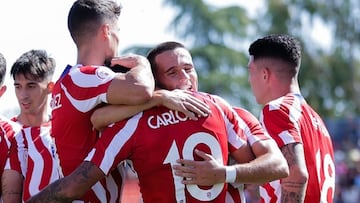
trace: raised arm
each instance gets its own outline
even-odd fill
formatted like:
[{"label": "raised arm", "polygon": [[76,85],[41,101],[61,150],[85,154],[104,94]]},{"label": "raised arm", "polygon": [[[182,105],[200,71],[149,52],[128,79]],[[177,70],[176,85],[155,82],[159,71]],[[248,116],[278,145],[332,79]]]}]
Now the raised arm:
[{"label": "raised arm", "polygon": [[108,103],[113,104],[124,104],[135,105],[144,103],[148,101],[151,97],[153,93],[154,89],[154,79],[150,67],[149,63],[145,57],[138,55],[132,55],[134,54],[115,58],[111,61],[112,65],[118,64],[126,67],[130,69],[127,73],[118,73],[111,83],[108,89],[107,95],[107,99]]}]

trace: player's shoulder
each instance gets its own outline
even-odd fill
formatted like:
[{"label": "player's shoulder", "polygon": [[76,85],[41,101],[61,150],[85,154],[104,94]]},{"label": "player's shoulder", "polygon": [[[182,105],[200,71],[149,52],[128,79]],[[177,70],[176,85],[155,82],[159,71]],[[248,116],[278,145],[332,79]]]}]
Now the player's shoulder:
[{"label": "player's shoulder", "polygon": [[296,94],[290,93],[283,96],[273,100],[264,105],[263,110],[271,112],[272,111],[281,111],[288,112],[289,110],[290,109],[296,107],[300,108],[300,105],[302,101],[302,97],[298,97]]},{"label": "player's shoulder", "polygon": [[0,127],[6,132],[11,132],[11,131],[15,133],[19,132],[22,128],[22,126],[18,123],[12,120],[2,116],[0,116]]},{"label": "player's shoulder", "polygon": [[223,98],[217,95],[204,92],[194,92],[206,101],[207,100],[209,100],[213,102],[223,104],[221,103],[225,104],[228,104],[228,102]]},{"label": "player's shoulder", "polygon": [[251,112],[244,108],[237,106],[233,106],[233,108],[237,114],[242,115],[252,115],[253,117],[253,114]]}]

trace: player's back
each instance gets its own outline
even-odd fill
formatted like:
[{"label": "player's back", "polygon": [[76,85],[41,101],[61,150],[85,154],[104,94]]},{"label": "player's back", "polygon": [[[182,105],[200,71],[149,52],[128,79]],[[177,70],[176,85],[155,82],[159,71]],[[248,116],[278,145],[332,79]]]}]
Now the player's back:
[{"label": "player's back", "polygon": [[[219,184],[209,187],[200,187],[196,185],[185,185],[181,183],[182,178],[174,175],[172,167],[179,158],[200,160],[194,154],[194,150],[198,149],[211,154],[221,163],[225,165],[228,160],[228,146],[227,127],[228,123],[224,119],[225,113],[212,101],[205,96],[198,94],[194,94],[210,106],[212,113],[207,117],[201,118],[197,121],[191,120],[181,113],[176,111],[170,110],[164,107],[156,107],[138,114],[126,121],[116,123],[111,127],[104,130],[101,139],[108,140],[109,144],[102,144],[102,146],[113,146],[113,148],[104,150],[105,152],[110,150],[113,154],[117,154],[117,157],[107,157],[99,164],[103,171],[109,171],[101,167],[108,164],[109,160],[116,159],[115,164],[125,159],[131,160],[139,178],[140,187],[144,202],[196,202],[204,201],[213,202],[225,202],[227,184]],[[97,154],[100,150],[96,149],[92,158],[96,162],[105,156],[101,153]],[[116,136],[106,136],[110,134],[116,134]]]},{"label": "player's back", "polygon": [[300,121],[300,125],[302,136],[305,155],[306,163],[309,175],[308,185],[305,198],[305,202],[325,202],[329,203],[333,202],[335,186],[335,167],[333,149],[331,138],[322,119],[320,117],[306,102],[302,102],[302,107],[303,117]]},{"label": "player's back", "polygon": [[52,99],[51,103],[52,111],[52,135],[55,139],[56,144],[61,166],[63,170],[64,175],[67,175],[75,169],[82,161],[96,141],[97,137],[97,132],[93,128],[90,119],[92,113],[95,107],[100,104],[106,95],[106,92],[112,78],[110,70],[97,67],[76,65],[78,66],[67,66],[60,78],[56,82],[52,94]]},{"label": "player's back", "polygon": [[[305,202],[320,202],[320,198],[324,202],[332,203],[332,198],[326,198],[334,195],[335,179],[335,172],[333,151],[331,139],[321,118],[306,102],[300,94],[294,94],[292,93],[271,102],[263,108],[262,116],[260,119],[267,130],[281,148],[285,145],[292,143],[302,143],[304,149],[304,153],[307,169],[309,176],[305,198]],[[281,192],[279,181],[274,181],[270,184],[265,184],[260,190],[261,197],[267,202],[279,201]]]}]

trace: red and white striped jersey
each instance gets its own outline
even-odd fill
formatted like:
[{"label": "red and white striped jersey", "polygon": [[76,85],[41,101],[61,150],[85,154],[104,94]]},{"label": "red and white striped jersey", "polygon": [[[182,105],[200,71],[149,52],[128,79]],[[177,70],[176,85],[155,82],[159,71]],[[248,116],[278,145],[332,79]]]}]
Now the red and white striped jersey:
[{"label": "red and white striped jersey", "polygon": [[[71,173],[76,167],[80,165],[86,156],[98,139],[98,132],[94,130],[90,118],[95,108],[103,103],[107,103],[106,94],[111,81],[115,77],[115,73],[108,68],[103,66],[87,66],[78,65],[74,66],[67,66],[57,82],[55,84],[52,94],[52,99],[51,103],[52,111],[52,136],[54,137],[62,169],[65,176]],[[90,191],[82,198],[83,201],[95,203],[98,202],[118,202],[120,198],[121,188],[122,183],[121,170],[114,170],[109,176],[94,185]]]},{"label": "red and white striped jersey", "polygon": [[[248,111],[242,108],[238,107],[233,107],[236,112],[239,116],[242,129],[242,130],[247,138],[247,139],[251,146],[256,142],[258,141],[270,139],[272,138],[269,135],[264,129],[258,119],[252,114]],[[229,184],[228,191],[228,196],[226,202],[227,203],[246,203],[244,189],[244,184],[236,183],[233,184]],[[236,164],[236,163],[230,156],[229,165]]]},{"label": "red and white striped jersey", "polygon": [[[5,165],[9,155],[10,148],[11,142],[14,138],[17,133],[21,131],[21,126],[18,124],[6,118],[2,117],[0,117],[0,155],[1,153],[0,160],[0,176],[2,176]],[[0,186],[0,198],[2,193],[1,183]]]},{"label": "red and white striped jersey", "polygon": [[6,169],[12,169],[17,171],[22,174],[24,178],[23,189],[23,201],[28,200],[33,195],[37,194],[38,192],[49,184],[62,177],[58,158],[56,152],[56,148],[51,136],[50,137],[51,126],[51,122],[48,122],[39,127],[28,127],[24,126],[20,133],[16,135],[13,143],[12,141],[9,161],[6,166]]},{"label": "red and white striped jersey", "polygon": [[246,137],[242,137],[238,116],[234,110],[226,103],[220,103],[218,99],[214,99],[209,96],[198,93],[194,93],[195,96],[210,106],[212,113],[207,117],[201,117],[198,121],[190,120],[182,113],[168,109],[164,107],[156,107],[140,113],[127,120],[118,122],[105,129],[94,148],[85,160],[90,161],[99,167],[106,174],[119,164],[118,163],[126,159],[131,160],[139,179],[140,189],[142,196],[144,202],[189,202],[225,202],[227,185],[223,183],[214,185],[210,187],[202,187],[195,185],[185,185],[181,183],[182,178],[174,174],[172,167],[179,158],[195,160],[199,160],[198,156],[194,155],[194,150],[197,149],[213,155],[220,163],[227,164],[229,151],[235,150],[247,142]]},{"label": "red and white striped jersey", "polygon": [[[260,121],[269,134],[274,138],[280,148],[291,143],[302,143],[304,150],[304,155],[309,176],[305,199],[305,202],[322,202],[333,203],[335,184],[335,170],[333,148],[331,138],[324,123],[318,114],[309,106],[301,95],[291,93],[272,101],[265,105],[260,116]],[[260,194],[263,202],[280,202],[281,192],[280,181],[279,180],[260,186]]]},{"label": "red and white striped jersey", "polygon": [[257,141],[271,139],[270,135],[267,133],[261,125],[260,121],[252,114],[248,111],[242,108],[237,107],[233,107],[240,119],[242,130],[247,139],[251,146],[252,145]]}]

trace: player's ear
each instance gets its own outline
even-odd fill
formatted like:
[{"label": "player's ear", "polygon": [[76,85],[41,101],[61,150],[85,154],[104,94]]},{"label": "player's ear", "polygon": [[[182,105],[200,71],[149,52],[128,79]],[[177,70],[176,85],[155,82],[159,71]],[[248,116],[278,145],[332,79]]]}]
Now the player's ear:
[{"label": "player's ear", "polygon": [[263,69],[262,67],[262,76],[264,80],[268,80],[271,73],[270,69],[268,67],[264,67]]},{"label": "player's ear", "polygon": [[4,94],[7,88],[7,86],[6,85],[2,85],[0,88],[0,97]]},{"label": "player's ear", "polygon": [[103,39],[107,39],[109,38],[111,34],[110,29],[110,25],[108,24],[103,24],[100,28],[99,33],[102,37]]},{"label": "player's ear", "polygon": [[48,93],[50,94],[52,91],[54,87],[54,85],[55,85],[53,81],[50,81],[47,86]]}]

